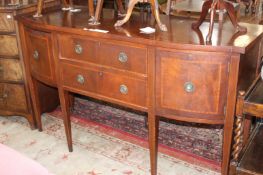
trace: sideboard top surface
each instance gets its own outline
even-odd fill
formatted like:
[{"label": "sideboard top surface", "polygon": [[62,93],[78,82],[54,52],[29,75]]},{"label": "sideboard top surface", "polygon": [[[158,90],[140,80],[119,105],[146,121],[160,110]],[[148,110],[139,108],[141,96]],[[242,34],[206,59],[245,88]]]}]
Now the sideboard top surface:
[{"label": "sideboard top surface", "polygon": [[[262,37],[263,26],[254,24],[240,23],[243,26],[247,27],[247,34],[240,34],[236,32],[232,24],[228,20],[220,25],[219,23],[215,23],[212,38],[212,42],[208,44],[205,42],[205,38],[208,32],[209,26],[208,22],[203,23],[200,27],[200,30],[193,30],[191,26],[195,20],[162,15],[161,16],[162,23],[167,24],[168,32],[164,32],[160,31],[151,14],[135,12],[133,12],[129,21],[121,27],[115,28],[114,23],[119,19],[113,10],[104,9],[100,20],[101,24],[97,26],[89,25],[87,8],[82,8],[81,12],[73,13],[63,11],[59,9],[55,11],[51,11],[45,14],[40,18],[33,18],[31,14],[23,15],[16,18],[25,24],[40,29],[50,31],[68,32],[74,34],[84,35],[109,39],[113,39],[150,45],[169,48],[191,49],[196,50],[203,50],[227,52],[245,53],[254,42]],[[148,26],[156,29],[156,32],[151,34],[141,34],[139,29]],[[107,33],[103,33],[86,30],[83,29],[100,29],[110,31]]]}]

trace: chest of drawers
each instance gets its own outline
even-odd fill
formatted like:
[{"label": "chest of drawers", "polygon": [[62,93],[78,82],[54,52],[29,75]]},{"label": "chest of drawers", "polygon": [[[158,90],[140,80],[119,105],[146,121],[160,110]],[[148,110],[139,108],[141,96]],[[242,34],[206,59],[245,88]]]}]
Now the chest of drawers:
[{"label": "chest of drawers", "polygon": [[[212,45],[204,45],[201,36],[208,24],[197,33],[190,28],[193,21],[187,20],[183,21],[175,18],[162,17],[166,24],[175,27],[166,32],[158,31],[154,34],[149,35],[141,34],[136,30],[146,25],[151,25],[150,19],[141,23],[138,15],[125,28],[117,29],[113,27],[116,18],[109,18],[106,10],[100,29],[109,30],[109,33],[105,34],[83,30],[88,18],[87,14],[84,10],[76,15],[71,15],[71,18],[66,18],[69,14],[58,11],[45,14],[40,21],[28,16],[22,16],[18,18],[22,44],[24,51],[24,61],[31,85],[36,81],[53,85],[58,88],[61,106],[64,117],[64,121],[69,149],[72,152],[72,142],[70,122],[70,94],[75,93],[83,95],[128,107],[148,113],[149,133],[149,145],[151,161],[151,175],[157,175],[157,161],[158,129],[159,116],[182,121],[211,124],[220,124],[224,126],[222,165],[221,174],[228,174],[228,169],[230,158],[235,106],[236,102],[236,94],[239,89],[246,89],[256,76],[262,54],[262,43],[261,45],[263,27],[255,25],[246,25],[248,31],[247,35],[240,36],[231,29],[229,24],[225,24],[226,30],[218,29],[222,35],[213,35]],[[41,97],[34,93],[36,87],[31,87],[32,99],[36,104]],[[34,37],[34,33],[39,33],[38,37]],[[35,105],[34,110],[40,111]],[[41,124],[39,111],[38,119]],[[71,25],[74,20],[74,26]]]},{"label": "chest of drawers", "polygon": [[[25,117],[29,122],[31,127],[34,128],[35,124],[31,103],[30,95],[24,68],[23,63],[23,59],[19,43],[19,33],[17,29],[17,23],[14,18],[16,15],[28,12],[33,12],[36,8],[36,1],[28,1],[27,3],[23,2],[23,4],[15,5],[9,4],[12,2],[13,4],[17,3],[14,1],[2,1],[0,7],[0,115],[5,116],[20,115]],[[51,7],[59,4],[54,1],[48,1],[46,4],[47,7]]]}]

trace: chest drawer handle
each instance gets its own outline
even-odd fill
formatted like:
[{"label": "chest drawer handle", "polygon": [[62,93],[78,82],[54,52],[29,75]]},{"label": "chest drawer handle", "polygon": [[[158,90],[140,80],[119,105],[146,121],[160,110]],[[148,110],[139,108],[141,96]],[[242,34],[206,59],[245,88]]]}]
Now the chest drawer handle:
[{"label": "chest drawer handle", "polygon": [[128,61],[128,57],[125,52],[120,52],[119,55],[118,60],[122,63],[124,63]]},{"label": "chest drawer handle", "polygon": [[195,87],[193,83],[191,82],[186,82],[184,85],[184,89],[187,93],[191,93],[195,91]]},{"label": "chest drawer handle", "polygon": [[5,92],[1,98],[0,96],[0,100],[2,100],[2,101],[6,99],[8,96],[7,92],[6,94]]},{"label": "chest drawer handle", "polygon": [[82,46],[78,44],[76,44],[75,47],[75,53],[80,54],[82,54],[83,50]]},{"label": "chest drawer handle", "polygon": [[33,54],[33,58],[36,60],[40,59],[39,58],[39,52],[36,50],[34,50]]},{"label": "chest drawer handle", "polygon": [[84,76],[79,74],[79,76],[78,74],[76,79],[78,83],[83,84],[84,84],[85,81]]},{"label": "chest drawer handle", "polygon": [[9,15],[6,15],[7,20],[8,19],[12,19],[12,16],[8,14]]},{"label": "chest drawer handle", "polygon": [[128,92],[128,87],[125,85],[120,85],[120,89],[119,89],[121,94],[127,94]]}]

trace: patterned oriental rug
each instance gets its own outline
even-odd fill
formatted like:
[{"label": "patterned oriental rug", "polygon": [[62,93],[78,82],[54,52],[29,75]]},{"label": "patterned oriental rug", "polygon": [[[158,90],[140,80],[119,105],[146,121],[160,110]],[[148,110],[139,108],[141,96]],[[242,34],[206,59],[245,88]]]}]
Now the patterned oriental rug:
[{"label": "patterned oriental rug", "polygon": [[[222,138],[222,130],[221,126],[215,126],[172,121],[166,120],[161,120],[159,130],[159,151],[170,156],[175,157],[193,164],[198,165],[218,171],[220,170]],[[111,104],[106,104],[102,102],[84,98],[75,98],[74,107],[71,116],[71,118],[79,123],[90,125],[90,124],[95,125],[104,133],[118,138],[147,148],[148,146],[148,131],[145,125],[145,118],[146,114],[135,111],[128,110],[124,108],[117,107]],[[59,117],[63,116],[59,107],[48,115]]]}]

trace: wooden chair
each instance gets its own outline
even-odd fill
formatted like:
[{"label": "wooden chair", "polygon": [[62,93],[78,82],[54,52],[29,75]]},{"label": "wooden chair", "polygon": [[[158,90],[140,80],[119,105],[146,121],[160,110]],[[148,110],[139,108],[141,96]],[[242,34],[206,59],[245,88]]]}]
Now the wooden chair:
[{"label": "wooden chair", "polygon": [[235,9],[232,3],[228,1],[222,0],[205,0],[202,7],[202,12],[201,12],[199,20],[195,23],[193,23],[192,28],[195,29],[200,27],[200,26],[204,21],[209,11],[210,11],[210,21],[209,30],[208,34],[206,38],[206,42],[209,43],[211,42],[212,32],[213,32],[214,20],[216,10],[222,11],[226,11],[229,17],[231,22],[236,30],[240,32],[244,33],[248,32],[246,28],[239,25],[238,23],[237,16],[235,12]]},{"label": "wooden chair", "polygon": [[[235,121],[236,127],[234,133],[235,134],[234,139],[233,151],[232,154],[233,158],[231,162],[230,174],[241,174],[237,171],[246,171],[246,174],[252,174],[263,173],[263,161],[262,157],[257,158],[257,155],[263,155],[263,141],[262,137],[258,138],[254,136],[259,132],[263,133],[263,125],[258,123],[250,135],[250,127],[246,123],[248,119],[245,119],[246,115],[251,116],[255,116],[255,117],[263,119],[263,66],[261,67],[261,73],[253,83],[247,92],[240,91],[237,101],[236,114],[236,123]],[[260,142],[262,148],[258,148],[255,152],[256,144],[255,142]],[[260,172],[251,172],[253,171],[262,171]],[[244,169],[249,168],[249,171]],[[255,141],[255,138],[259,140]],[[253,148],[250,148],[252,144]]]}]

